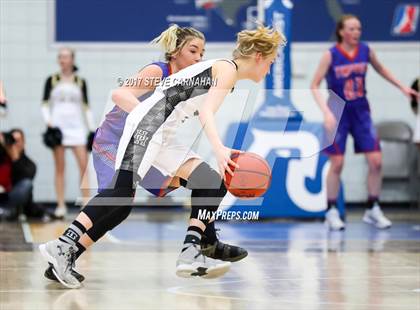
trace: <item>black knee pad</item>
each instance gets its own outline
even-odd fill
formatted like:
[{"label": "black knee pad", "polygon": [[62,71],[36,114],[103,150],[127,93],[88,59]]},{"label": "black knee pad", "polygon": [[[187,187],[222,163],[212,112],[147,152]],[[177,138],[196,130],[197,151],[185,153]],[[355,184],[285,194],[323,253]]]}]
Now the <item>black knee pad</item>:
[{"label": "black knee pad", "polygon": [[200,220],[207,225],[210,219],[209,215],[213,215],[217,210],[223,198],[226,194],[227,190],[219,174],[206,163],[202,162],[192,173],[186,183],[186,188],[192,189],[191,200],[191,204],[192,206],[190,218],[195,218]]},{"label": "black knee pad", "polygon": [[133,173],[130,171],[121,170],[116,172],[115,180],[115,186],[109,189],[105,189],[92,198],[83,210],[83,211],[91,220],[94,225],[110,214],[117,214],[120,212],[124,212],[132,203],[135,193],[135,186],[133,183]]},{"label": "black knee pad", "polygon": [[131,212],[133,207],[131,204],[126,206],[121,206],[118,208],[114,208],[113,211],[106,215],[99,221],[90,229],[86,232],[91,239],[96,242],[108,232],[117,226],[125,220]]},{"label": "black knee pad", "polygon": [[197,189],[220,189],[223,182],[221,177],[218,172],[209,166],[206,162],[201,162],[194,170],[189,176],[188,180],[181,180],[181,185],[187,188],[192,190]]}]

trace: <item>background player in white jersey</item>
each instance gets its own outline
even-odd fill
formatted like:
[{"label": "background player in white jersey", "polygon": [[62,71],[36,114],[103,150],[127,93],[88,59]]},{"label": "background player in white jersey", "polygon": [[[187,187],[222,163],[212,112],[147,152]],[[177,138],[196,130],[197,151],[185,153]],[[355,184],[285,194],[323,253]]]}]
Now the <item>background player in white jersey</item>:
[{"label": "background player in white jersey", "polygon": [[[40,246],[41,253],[48,262],[53,264],[53,271],[62,284],[71,288],[80,287],[80,283],[71,273],[77,247],[76,243],[85,232],[101,222],[104,217],[124,211],[124,206],[130,203],[135,187],[153,166],[179,176],[186,187],[192,189],[192,208],[189,225],[182,250],[177,261],[177,275],[184,277],[200,276],[206,278],[219,277],[229,270],[230,263],[204,257],[199,247],[202,235],[212,220],[198,218],[199,213],[216,211],[227,190],[221,179],[225,172],[232,173],[228,165],[238,166],[229,157],[236,151],[224,146],[217,131],[214,115],[238,80],[247,79],[258,82],[265,77],[276,57],[278,47],[286,42],[284,36],[276,30],[262,27],[252,31],[241,31],[238,35],[237,46],[233,53],[234,60],[218,59],[195,64],[171,76],[169,83],[165,83],[156,89],[152,96],[137,106],[136,96],[125,93],[125,101],[135,107],[128,117],[122,138],[119,145],[116,163],[117,170],[111,188],[95,196],[60,238],[49,242]],[[206,163],[195,157],[189,148],[182,148],[170,133],[181,123],[185,114],[191,118],[195,115],[199,117],[217,160],[219,173],[215,171]],[[183,84],[185,80],[207,80],[208,76],[215,82],[191,86],[189,83]],[[179,152],[184,152],[186,161],[178,161],[182,157]],[[174,161],[166,161],[172,153]],[[110,199],[114,204],[109,204]]]},{"label": "background player in white jersey", "polygon": [[[54,74],[47,78],[45,83],[42,107],[42,112],[44,119],[49,131],[53,128],[58,128],[62,134],[62,138],[61,145],[53,146],[53,150],[55,165],[55,187],[57,199],[57,206],[55,210],[55,216],[59,218],[64,217],[67,212],[65,201],[65,178],[64,174],[65,168],[65,149],[70,147],[76,158],[79,167],[80,179],[88,184],[88,175],[85,173],[88,160],[87,142],[89,133],[94,131],[95,127],[91,111],[88,105],[87,85],[85,80],[76,74],[77,68],[74,63],[75,54],[73,50],[69,48],[63,48],[59,50],[58,61],[60,68],[60,72]],[[90,196],[90,192],[87,186],[82,186],[82,196],[86,199]]]}]

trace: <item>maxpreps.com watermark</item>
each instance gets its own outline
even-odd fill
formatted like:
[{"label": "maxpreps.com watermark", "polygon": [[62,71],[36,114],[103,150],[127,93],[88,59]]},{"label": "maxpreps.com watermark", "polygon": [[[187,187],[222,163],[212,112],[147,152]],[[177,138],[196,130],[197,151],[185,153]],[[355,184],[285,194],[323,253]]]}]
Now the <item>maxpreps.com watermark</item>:
[{"label": "maxpreps.com watermark", "polygon": [[219,210],[215,211],[199,210],[198,213],[198,220],[210,220],[214,218],[216,220],[232,220],[255,221],[259,219],[259,211],[239,211]]}]

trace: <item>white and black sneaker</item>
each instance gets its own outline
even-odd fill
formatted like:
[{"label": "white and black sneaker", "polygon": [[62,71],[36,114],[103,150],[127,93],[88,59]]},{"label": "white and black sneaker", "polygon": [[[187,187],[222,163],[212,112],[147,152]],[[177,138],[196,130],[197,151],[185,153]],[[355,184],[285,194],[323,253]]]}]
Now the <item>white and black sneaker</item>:
[{"label": "white and black sneaker", "polygon": [[207,257],[203,255],[199,245],[193,244],[180,253],[176,265],[176,272],[177,276],[187,278],[196,277],[200,277],[208,279],[216,278],[222,276],[229,271],[231,264],[230,262],[225,262]]},{"label": "white and black sneaker", "polygon": [[76,257],[76,253],[77,249],[73,244],[73,246],[58,239],[40,245],[39,249],[42,255],[47,262],[52,264],[53,266],[52,272],[56,277],[61,284],[68,288],[78,288],[82,285],[72,273]]},{"label": "white and black sneaker", "polygon": [[[44,273],[44,277],[52,281],[54,281],[59,282],[59,281],[53,272],[53,266],[50,262],[49,264],[49,267],[46,269]],[[85,279],[85,277],[81,274],[76,271],[73,266],[72,273],[72,274],[80,283],[84,281]]]},{"label": "white and black sneaker", "polygon": [[381,209],[379,205],[380,204],[375,204],[371,209],[367,209],[364,214],[363,219],[365,223],[371,224],[380,229],[386,229],[391,227],[392,226],[392,222],[387,218],[386,218]]},{"label": "white and black sneaker", "polygon": [[338,211],[336,208],[332,208],[326,212],[325,216],[325,220],[324,222],[327,227],[331,230],[344,230],[345,228],[345,224],[341,219]]}]

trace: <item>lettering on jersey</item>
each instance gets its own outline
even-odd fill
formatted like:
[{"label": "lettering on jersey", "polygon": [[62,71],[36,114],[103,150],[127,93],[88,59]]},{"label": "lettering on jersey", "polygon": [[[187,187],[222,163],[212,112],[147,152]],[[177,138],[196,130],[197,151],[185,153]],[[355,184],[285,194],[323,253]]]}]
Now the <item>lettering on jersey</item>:
[{"label": "lettering on jersey", "polygon": [[145,130],[141,129],[136,129],[136,130],[133,136],[134,142],[135,145],[139,145],[145,147],[147,146],[147,142],[149,139],[149,132]]},{"label": "lettering on jersey", "polygon": [[355,63],[343,65],[338,65],[334,67],[336,78],[345,78],[349,77],[352,73],[359,74],[365,74],[367,70],[367,64],[366,62],[363,62],[359,63]]}]

